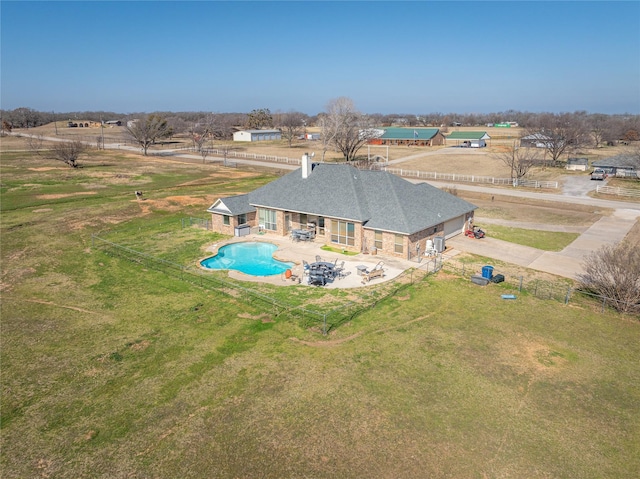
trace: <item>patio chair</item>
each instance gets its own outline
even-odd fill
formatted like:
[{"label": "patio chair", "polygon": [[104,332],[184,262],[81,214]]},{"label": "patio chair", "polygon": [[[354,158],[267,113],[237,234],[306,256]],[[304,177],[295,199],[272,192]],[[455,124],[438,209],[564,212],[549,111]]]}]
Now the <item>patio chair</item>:
[{"label": "patio chair", "polygon": [[381,265],[380,267],[376,266],[377,267],[373,269],[369,272],[363,274],[362,277],[362,283],[364,284],[369,282],[373,279],[378,278],[382,278],[384,275],[384,269],[382,269]]},{"label": "patio chair", "polygon": [[322,259],[320,255],[316,255],[315,259],[317,263],[323,262],[322,261]]}]

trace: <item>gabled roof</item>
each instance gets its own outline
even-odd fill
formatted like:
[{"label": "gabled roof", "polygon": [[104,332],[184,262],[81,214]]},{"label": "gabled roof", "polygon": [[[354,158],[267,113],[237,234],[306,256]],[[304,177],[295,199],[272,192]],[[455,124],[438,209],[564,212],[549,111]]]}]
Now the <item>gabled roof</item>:
[{"label": "gabled roof", "polygon": [[[255,207],[261,207],[360,222],[367,228],[405,234],[412,234],[474,210],[476,206],[425,183],[415,184],[384,171],[359,170],[349,165],[317,164],[307,178],[302,178],[301,169],[296,170],[248,194],[248,198],[240,199]],[[215,203],[208,211],[217,212]],[[228,203],[229,197],[223,203]]]},{"label": "gabled roof", "polygon": [[251,206],[249,203],[247,194],[243,194],[222,199],[218,199],[207,211],[211,213],[224,214],[222,215],[233,216],[250,213],[255,211],[255,207]]},{"label": "gabled roof", "polygon": [[592,166],[597,167],[612,167],[621,168],[640,169],[640,160],[636,157],[629,155],[622,154],[611,157],[595,161],[592,164]]},{"label": "gabled roof", "polygon": [[567,160],[567,164],[574,165],[588,165],[588,158],[580,157],[582,158],[568,158]]},{"label": "gabled roof", "polygon": [[423,140],[429,140],[438,135],[439,129],[435,128],[385,128],[384,133],[380,138],[384,139]]},{"label": "gabled roof", "polygon": [[535,133],[522,137],[521,140],[552,140],[552,138],[547,136],[542,133]]},{"label": "gabled roof", "polygon": [[486,132],[482,131],[455,131],[450,134],[446,137],[447,139],[464,140],[483,140],[490,139],[490,136]]}]

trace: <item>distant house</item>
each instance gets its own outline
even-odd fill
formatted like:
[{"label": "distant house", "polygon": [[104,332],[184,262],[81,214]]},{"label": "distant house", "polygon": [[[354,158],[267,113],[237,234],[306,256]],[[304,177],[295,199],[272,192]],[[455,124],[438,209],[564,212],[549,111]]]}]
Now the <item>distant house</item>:
[{"label": "distant house", "polygon": [[545,148],[549,147],[554,143],[552,138],[541,133],[535,133],[520,138],[520,147],[530,147]]},{"label": "distant house", "polygon": [[568,158],[566,166],[566,170],[579,171],[587,171],[588,167],[588,158]]},{"label": "distant house", "polygon": [[445,145],[445,136],[436,128],[385,128],[382,135],[369,140],[369,144],[376,145],[402,145],[425,146]]},{"label": "distant house", "polygon": [[426,183],[415,184],[385,171],[359,170],[350,165],[342,164],[312,163],[308,155],[304,155],[301,168],[275,180],[249,193],[218,199],[207,211],[212,214],[212,230],[231,235],[249,227],[259,227],[267,235],[285,236],[295,229],[312,229],[315,233],[315,241],[352,251],[374,251],[402,258],[407,258],[426,249],[429,242],[444,244],[444,239],[463,233],[472,223],[476,206]]},{"label": "distant house", "polygon": [[617,155],[612,157],[599,160],[593,162],[591,167],[603,169],[607,174],[622,177],[640,178],[640,160],[636,157],[628,155]]},{"label": "distant house", "polygon": [[254,142],[258,141],[281,140],[281,134],[280,130],[274,129],[266,129],[262,130],[256,129],[250,130],[242,130],[238,131],[233,134],[233,140],[239,142]]},{"label": "distant house", "polygon": [[476,148],[486,147],[486,141],[491,138],[485,131],[455,131],[448,135],[446,139],[447,144],[455,142],[455,145]]}]

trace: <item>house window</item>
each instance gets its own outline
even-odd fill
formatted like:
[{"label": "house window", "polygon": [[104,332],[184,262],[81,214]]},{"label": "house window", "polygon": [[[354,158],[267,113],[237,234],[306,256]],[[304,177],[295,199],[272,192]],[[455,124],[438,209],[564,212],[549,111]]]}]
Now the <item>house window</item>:
[{"label": "house window", "polygon": [[237,216],[238,220],[238,224],[241,225],[247,223],[246,214],[241,214]]},{"label": "house window", "polygon": [[354,223],[347,222],[335,220],[331,220],[331,242],[344,245],[355,246],[355,227]]},{"label": "house window", "polygon": [[374,245],[377,250],[382,250],[383,246],[383,235],[382,231],[375,231],[374,234]]},{"label": "house window", "polygon": [[324,217],[318,217],[318,227],[319,229],[318,234],[323,235],[325,234],[325,221]]},{"label": "house window", "polygon": [[394,252],[397,253],[403,253],[403,241],[404,237],[402,235],[396,234],[394,238]]},{"label": "house window", "polygon": [[230,226],[230,217],[227,215],[223,215],[223,224],[228,226],[229,224]]},{"label": "house window", "polygon": [[277,229],[276,212],[275,210],[259,209],[259,224],[264,226],[266,230],[274,231]]}]

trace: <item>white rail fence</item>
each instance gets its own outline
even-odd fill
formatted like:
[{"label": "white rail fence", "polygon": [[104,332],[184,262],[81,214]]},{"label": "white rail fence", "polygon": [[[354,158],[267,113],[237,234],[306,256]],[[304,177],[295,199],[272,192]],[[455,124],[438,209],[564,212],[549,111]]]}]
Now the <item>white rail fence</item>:
[{"label": "white rail fence", "polygon": [[[465,175],[445,173],[429,172],[385,167],[383,164],[376,167],[401,177],[431,180],[499,185],[554,189],[558,189],[558,182],[552,181],[524,180],[524,179],[514,180],[510,178],[500,178],[472,175]],[[206,150],[207,154],[229,158],[236,158],[296,165],[301,165],[301,159],[234,151],[211,148]],[[193,151],[198,151],[192,147],[183,148],[183,149]]]},{"label": "white rail fence", "polygon": [[606,186],[602,185],[598,185],[596,189],[596,193],[608,194],[609,195],[626,196],[631,197],[640,198],[640,190],[634,189]]},{"label": "white rail fence", "polygon": [[258,161],[262,161],[300,165],[301,163],[301,159],[259,154],[233,151],[216,149],[207,149],[208,154],[213,155],[227,157],[257,160]]},{"label": "white rail fence", "polygon": [[519,186],[537,188],[558,188],[558,182],[552,181],[524,180],[524,179],[514,180],[510,178],[501,178],[472,175],[466,175],[446,173],[428,172],[401,169],[397,168],[384,168],[386,171],[402,177],[436,180],[439,181],[465,182],[472,183],[479,183],[496,185]]}]

